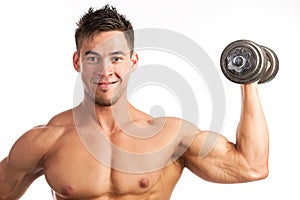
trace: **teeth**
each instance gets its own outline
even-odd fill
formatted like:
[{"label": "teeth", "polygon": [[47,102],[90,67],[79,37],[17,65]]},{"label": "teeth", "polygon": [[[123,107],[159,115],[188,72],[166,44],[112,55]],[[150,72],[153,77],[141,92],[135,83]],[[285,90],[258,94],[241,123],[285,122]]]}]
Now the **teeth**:
[{"label": "teeth", "polygon": [[102,86],[107,86],[117,83],[115,82],[97,82],[99,83],[94,83]]},{"label": "teeth", "polygon": [[99,83],[99,85],[107,86],[113,84],[113,82],[108,82],[110,83]]}]

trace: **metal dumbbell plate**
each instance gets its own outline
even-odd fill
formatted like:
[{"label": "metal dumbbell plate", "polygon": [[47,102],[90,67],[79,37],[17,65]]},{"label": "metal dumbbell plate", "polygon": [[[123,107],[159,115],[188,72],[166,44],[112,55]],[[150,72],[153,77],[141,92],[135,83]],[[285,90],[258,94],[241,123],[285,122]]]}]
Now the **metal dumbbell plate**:
[{"label": "metal dumbbell plate", "polygon": [[266,55],[267,59],[267,64],[265,73],[258,83],[260,84],[262,83],[266,83],[270,81],[277,75],[279,68],[279,62],[278,58],[275,53],[275,52],[268,48],[263,46],[260,47],[264,50],[264,51]]},{"label": "metal dumbbell plate", "polygon": [[220,62],[222,71],[227,78],[233,82],[241,84],[250,83],[255,82],[261,79],[264,74],[265,70],[264,66],[265,66],[267,62],[265,53],[260,46],[253,42],[248,40],[238,40],[231,43],[226,47],[222,53]]}]

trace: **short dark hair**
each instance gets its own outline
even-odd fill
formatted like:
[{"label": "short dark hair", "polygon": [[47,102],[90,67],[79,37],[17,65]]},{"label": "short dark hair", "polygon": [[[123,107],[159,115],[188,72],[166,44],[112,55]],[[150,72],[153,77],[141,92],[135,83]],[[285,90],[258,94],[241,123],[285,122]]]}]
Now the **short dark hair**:
[{"label": "short dark hair", "polygon": [[113,7],[108,4],[98,10],[94,10],[94,8],[89,8],[88,12],[83,15],[77,23],[77,28],[75,32],[75,39],[77,52],[78,54],[82,44],[82,40],[88,39],[94,35],[100,32],[113,31],[121,31],[123,32],[128,43],[129,47],[132,53],[134,46],[134,33],[133,28],[130,21],[123,15],[118,13],[115,7]]}]

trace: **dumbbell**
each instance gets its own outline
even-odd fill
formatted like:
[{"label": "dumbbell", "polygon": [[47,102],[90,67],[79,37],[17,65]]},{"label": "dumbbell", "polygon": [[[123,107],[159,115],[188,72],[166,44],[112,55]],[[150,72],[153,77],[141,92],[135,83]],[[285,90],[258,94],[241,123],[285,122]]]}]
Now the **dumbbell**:
[{"label": "dumbbell", "polygon": [[259,45],[249,40],[238,40],[233,42],[226,46],[221,55],[220,62],[221,68],[226,78],[235,83],[244,84],[256,82],[260,83],[266,83],[270,81],[275,77],[278,72],[279,68],[279,62],[278,58],[273,50],[264,46]]}]

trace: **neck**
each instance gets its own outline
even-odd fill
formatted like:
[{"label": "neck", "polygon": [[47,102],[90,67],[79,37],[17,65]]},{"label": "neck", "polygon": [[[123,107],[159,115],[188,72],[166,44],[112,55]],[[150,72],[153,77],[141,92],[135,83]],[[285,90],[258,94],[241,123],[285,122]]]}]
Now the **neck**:
[{"label": "neck", "polygon": [[91,98],[86,95],[85,94],[83,102],[80,105],[82,111],[92,117],[93,121],[94,121],[99,124],[100,128],[105,132],[103,133],[111,134],[119,130],[119,127],[131,121],[130,112],[131,109],[133,108],[131,104],[128,102],[126,93],[124,93],[116,103],[110,106],[102,106],[95,103]]}]

